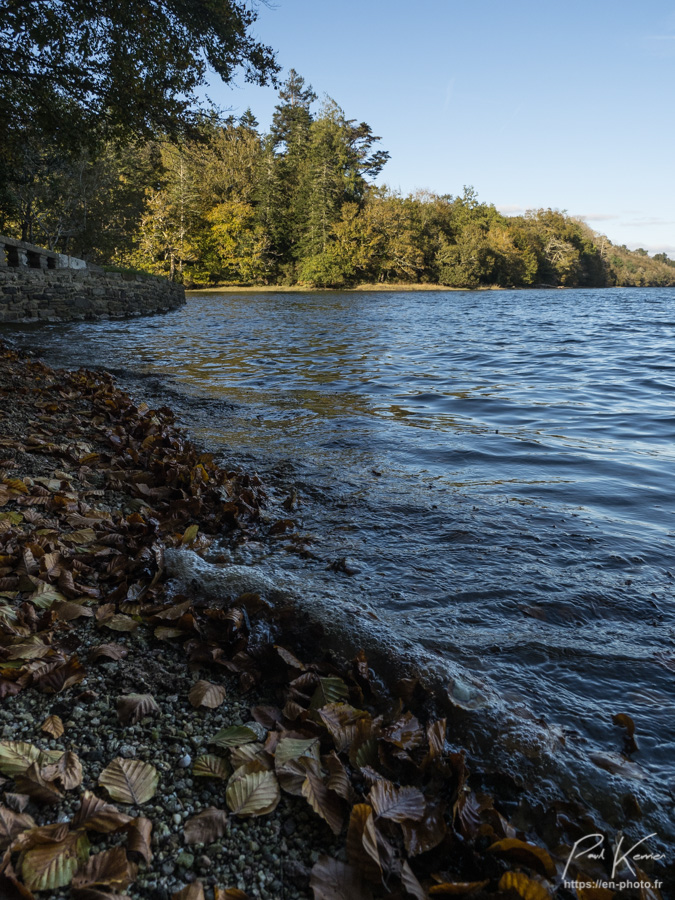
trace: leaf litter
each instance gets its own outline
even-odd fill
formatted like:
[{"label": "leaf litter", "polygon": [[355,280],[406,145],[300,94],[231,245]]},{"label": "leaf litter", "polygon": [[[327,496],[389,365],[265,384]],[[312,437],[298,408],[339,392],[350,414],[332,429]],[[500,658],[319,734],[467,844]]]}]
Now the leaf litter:
[{"label": "leaf litter", "polygon": [[[216,803],[192,805],[193,815],[179,815],[183,848],[221,847],[229,836],[284,805],[289,836],[299,821],[313,822],[319,849],[311,869],[296,858],[283,862],[287,879],[261,894],[255,879],[222,886],[210,874],[212,858],[202,853],[198,878],[186,850],[176,853],[187,883],[165,895],[180,900],[232,900],[255,896],[348,900],[449,896],[523,898],[569,897],[560,881],[574,840],[593,820],[581,806],[554,800],[546,810],[514,809],[511,795],[484,792],[480,772],[472,774],[446,720],[432,716],[433,702],[408,679],[387,690],[375,677],[362,650],[350,663],[309,647],[287,622],[277,622],[276,642],[257,639],[257,615],[268,607],[253,595],[230,598],[218,609],[168,591],[162,555],[167,547],[186,547],[203,554],[217,538],[243,542],[276,532],[260,516],[266,494],[257,477],[223,469],[187,439],[169,409],[136,404],[104,373],[55,371],[6,347],[0,349],[2,387],[15,419],[31,415],[30,438],[0,414],[0,506],[0,696],[9,709],[23,691],[37,692],[54,705],[31,741],[0,739],[0,772],[5,778],[0,805],[0,896],[25,898],[69,888],[75,900],[152,896],[139,883],[175,884],[173,864],[152,876],[157,842],[151,817],[170,765],[155,766],[150,743],[141,759],[126,751],[95,766],[83,762],[69,736],[71,705],[57,700],[79,691],[80,710],[98,697],[83,684],[96,669],[131,666],[132,646],[167,646],[135,670],[114,699],[121,740],[135,730],[151,736],[164,727],[162,707],[145,681],[162,652],[184,657],[184,680],[198,674],[182,700],[196,720],[220,715],[227,701],[243,705],[249,693],[259,700],[243,718],[211,732],[194,760],[186,753],[174,765],[190,773],[195,794],[203,783]],[[637,752],[636,725],[626,714],[613,718],[625,733],[624,756],[612,765],[631,771],[640,767],[627,756]],[[578,858],[569,873],[575,878],[598,877],[597,867]],[[614,896],[588,889],[582,895],[591,900]],[[54,807],[71,809],[54,822]]]}]

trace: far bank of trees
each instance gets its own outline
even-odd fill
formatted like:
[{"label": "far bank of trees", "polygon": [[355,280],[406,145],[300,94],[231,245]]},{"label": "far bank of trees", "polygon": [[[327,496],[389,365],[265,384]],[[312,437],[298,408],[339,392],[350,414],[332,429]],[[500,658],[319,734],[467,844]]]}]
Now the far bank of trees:
[{"label": "far bank of trees", "polygon": [[237,119],[202,115],[187,133],[170,136],[157,132],[136,140],[106,140],[98,146],[69,151],[47,141],[27,141],[8,180],[0,214],[0,231],[103,263],[146,270],[191,284],[296,284],[320,287],[348,287],[363,283],[435,283],[454,287],[560,285],[566,286],[675,285],[675,264],[664,253],[652,258],[645,252],[618,247],[580,221],[552,209],[533,210],[520,217],[505,217],[492,205],[480,201],[471,187],[457,197],[423,192],[405,196],[372,184],[389,157],[368,125],[351,119],[330,97],[318,105],[315,93],[293,69],[282,87],[269,133],[263,133],[250,110]]}]

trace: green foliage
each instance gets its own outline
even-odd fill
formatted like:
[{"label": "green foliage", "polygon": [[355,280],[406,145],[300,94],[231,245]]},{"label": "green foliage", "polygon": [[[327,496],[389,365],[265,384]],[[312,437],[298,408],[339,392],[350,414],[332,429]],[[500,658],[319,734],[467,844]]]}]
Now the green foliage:
[{"label": "green foliage", "polygon": [[337,103],[328,97],[315,112],[316,93],[293,69],[281,89],[269,134],[262,134],[250,109],[239,118],[203,114],[194,119],[191,132],[178,137],[154,131],[151,138],[123,143],[110,140],[91,148],[65,149],[56,142],[45,142],[39,129],[29,132],[0,203],[0,227],[5,232],[99,262],[138,269],[193,284],[297,284],[322,288],[355,286],[360,283],[436,283],[458,288],[546,286],[675,285],[675,263],[662,253],[651,259],[644,250],[629,252],[559,210],[539,209],[518,217],[504,217],[493,205],[481,202],[471,186],[457,196],[420,192],[407,196],[371,184],[388,158],[368,124],[349,119]]}]

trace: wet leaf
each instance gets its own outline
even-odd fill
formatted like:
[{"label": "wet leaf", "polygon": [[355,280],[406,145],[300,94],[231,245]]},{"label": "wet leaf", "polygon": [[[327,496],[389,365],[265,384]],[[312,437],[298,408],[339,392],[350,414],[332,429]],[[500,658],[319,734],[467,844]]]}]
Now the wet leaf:
[{"label": "wet leaf", "polygon": [[184,827],[184,836],[186,844],[210,844],[222,837],[227,831],[227,814],[222,810],[210,807],[187,820]]},{"label": "wet leaf", "polygon": [[278,654],[283,661],[292,668],[296,669],[300,671],[305,671],[306,667],[294,654],[281,646],[275,645],[275,648]]},{"label": "wet leaf", "polygon": [[115,614],[100,624],[112,630],[120,632],[132,632],[136,630],[138,626],[138,623],[130,617],[123,614]]},{"label": "wet leaf", "polygon": [[412,750],[420,746],[424,739],[424,733],[417,718],[408,711],[390,726],[382,730],[382,738],[399,748],[408,751]]},{"label": "wet leaf", "polygon": [[67,831],[65,837],[58,842],[40,843],[23,853],[20,862],[22,879],[30,890],[53,890],[68,885],[81,864],[89,856],[89,843],[85,833],[81,831]]},{"label": "wet leaf", "polygon": [[[347,834],[346,845],[347,857],[351,865],[355,867],[366,878],[376,884],[382,883],[382,870],[377,849],[376,837],[372,831],[373,821],[373,808],[368,804],[362,803],[354,805],[351,811]],[[368,831],[369,835],[364,844],[364,837]],[[367,843],[370,849],[365,848]]]},{"label": "wet leaf", "polygon": [[348,775],[343,764],[334,752],[322,757],[322,761],[328,773],[326,784],[328,788],[333,791],[349,803],[354,804],[355,794]]},{"label": "wet leaf", "polygon": [[182,537],[181,542],[182,545],[189,545],[194,542],[198,535],[199,529],[198,525],[194,524],[186,529]]},{"label": "wet leaf", "polygon": [[544,886],[521,873],[508,871],[502,876],[499,882],[499,889],[503,891],[511,891],[517,894],[524,900],[549,900],[551,894]]},{"label": "wet leaf", "polygon": [[148,763],[139,760],[116,758],[99,776],[98,783],[105,788],[112,799],[122,803],[141,805],[149,801],[155,794],[158,783],[158,774],[156,769]]},{"label": "wet leaf", "polygon": [[371,719],[369,714],[361,710],[356,709],[344,703],[331,703],[319,710],[319,716],[331,735],[337,751],[342,752],[349,749],[356,737],[357,733],[358,722],[365,718]]},{"label": "wet leaf", "polygon": [[371,789],[368,798],[377,816],[383,818],[398,822],[411,821],[419,822],[424,815],[426,802],[424,796],[418,789],[411,787],[396,788],[390,781],[378,781]]},{"label": "wet leaf", "polygon": [[401,882],[407,894],[418,900],[427,900],[427,893],[422,887],[419,881],[413,872],[408,862],[404,861],[401,868]]},{"label": "wet leaf", "polygon": [[304,757],[312,757],[318,761],[320,757],[319,744],[319,739],[314,737],[312,738],[282,738],[278,743],[275,752],[275,763],[277,768],[283,767],[287,762]]},{"label": "wet leaf", "polygon": [[258,740],[258,735],[254,730],[247,726],[230,726],[219,731],[209,742],[210,743],[220,747],[229,748],[235,747]]},{"label": "wet leaf", "polygon": [[373,900],[372,892],[362,879],[357,869],[327,856],[322,856],[312,869],[310,883],[314,896],[314,900]]},{"label": "wet leaf", "polygon": [[491,845],[487,850],[495,854],[525,865],[548,878],[554,878],[556,871],[554,863],[547,851],[535,845],[513,838],[507,838]]},{"label": "wet leaf", "polygon": [[205,777],[226,780],[232,772],[232,768],[227,760],[214,754],[208,754],[198,757],[193,766],[193,775],[196,777]]},{"label": "wet leaf", "polygon": [[72,879],[72,888],[76,890],[96,886],[123,889],[135,880],[136,872],[136,866],[130,863],[123,848],[116,847],[96,854],[90,857],[85,865]]},{"label": "wet leaf", "polygon": [[302,794],[315,812],[326,821],[335,835],[339,834],[342,829],[344,816],[341,803],[337,795],[328,789],[316,773],[308,771],[302,786]]},{"label": "wet leaf", "polygon": [[41,730],[54,738],[59,738],[64,732],[64,726],[61,718],[57,715],[49,715],[41,725]]},{"label": "wet leaf", "polygon": [[447,830],[443,814],[443,809],[441,805],[428,802],[424,815],[419,822],[407,821],[401,823],[405,846],[409,855],[413,857],[432,849],[440,844],[445,836]]},{"label": "wet leaf", "polygon": [[193,707],[197,708],[202,707],[214,709],[222,704],[226,698],[226,690],[222,685],[214,684],[204,680],[199,680],[191,689],[188,696],[189,701]]},{"label": "wet leaf", "polygon": [[608,771],[612,774],[616,774],[629,779],[641,780],[645,780],[647,776],[643,769],[631,761],[617,754],[609,753],[598,753],[590,755],[591,760],[599,767]]},{"label": "wet leaf", "polygon": [[319,684],[312,697],[310,704],[310,710],[318,710],[329,704],[347,700],[349,696],[349,692],[346,684],[342,679],[335,677],[319,678]]},{"label": "wet leaf", "polygon": [[633,753],[639,750],[635,737],[635,725],[633,719],[627,714],[622,713],[612,716],[613,723],[625,729],[624,741],[625,747],[625,752],[629,753]]},{"label": "wet leaf", "polygon": [[128,836],[127,845],[127,850],[134,858],[137,857],[149,865],[153,857],[151,846],[152,822],[148,819],[144,817],[139,817],[132,820],[127,827]]},{"label": "wet leaf", "polygon": [[152,695],[148,694],[129,694],[118,697],[116,705],[118,721],[123,724],[135,724],[145,717],[156,713],[160,713],[160,709]]},{"label": "wet leaf", "polygon": [[273,811],[276,807],[280,798],[279,784],[274,773],[268,770],[249,773],[242,772],[243,767],[234,773],[229,782],[226,792],[226,801],[229,809],[234,813],[240,816],[256,816],[265,815]]}]

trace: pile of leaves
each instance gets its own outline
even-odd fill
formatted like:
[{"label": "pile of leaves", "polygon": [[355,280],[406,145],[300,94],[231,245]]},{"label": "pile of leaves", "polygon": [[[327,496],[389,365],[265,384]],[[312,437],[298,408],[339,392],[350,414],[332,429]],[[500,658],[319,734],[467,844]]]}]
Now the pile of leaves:
[{"label": "pile of leaves", "polygon": [[[324,856],[313,866],[310,883],[315,900],[371,900],[375,898],[487,897],[529,900],[574,897],[561,883],[575,840],[603,830],[580,807],[561,801],[530,821],[510,820],[508,807],[470,776],[463,752],[448,741],[448,722],[422,714],[412,680],[383,691],[362,651],[350,662],[298,649],[283,615],[276,623],[276,640],[270,638],[267,605],[256,593],[224,598],[217,606],[166,591],[164,548],[183,546],[203,552],[214,538],[238,541],[265,536],[259,510],[266,497],[257,478],[221,469],[177,428],[170,410],[137,405],[107,375],[88,372],[58,373],[7,348],[0,350],[0,368],[10,380],[15,423],[28,408],[32,427],[18,436],[5,419],[0,452],[13,454],[0,462],[0,697],[7,703],[25,688],[51,694],[68,691],[83,680],[87,665],[124,656],[125,649],[115,642],[99,644],[84,662],[72,650],[79,622],[94,619],[102,633],[151,629],[155,640],[181,642],[187,667],[236,678],[242,693],[260,685],[275,702],[252,707],[250,724],[225,728],[212,736],[210,749],[193,762],[193,776],[223,782],[223,808],[208,808],[185,823],[186,844],[210,843],[222,837],[228,822],[271,814],[284,792],[305,802],[333,835],[345,838],[338,856]],[[152,865],[151,820],[121,812],[113,803],[141,806],[157,791],[157,772],[148,761],[114,759],[99,776],[100,794],[84,790],[77,813],[67,821],[38,825],[26,811],[29,801],[47,810],[82,784],[82,765],[75,752],[44,750],[24,741],[0,741],[0,772],[6,779],[0,813],[0,896],[28,900],[37,892],[70,885],[75,900],[120,900],[140,867]],[[157,710],[151,694],[120,697],[117,711],[120,722],[135,723]],[[194,707],[216,708],[226,697],[219,678],[197,681],[188,698]],[[600,864],[581,858],[567,869],[566,879],[601,880],[608,876]],[[610,900],[614,892],[594,887],[576,890],[579,900]],[[203,886],[197,881],[173,896],[179,900],[204,900]],[[113,835],[116,846],[91,854],[90,835]],[[57,715],[43,722],[44,733],[58,738],[64,727]],[[28,472],[16,472],[24,453],[46,461]],[[215,900],[243,900],[241,890],[215,888]],[[653,900],[661,895],[649,887],[640,896]]]}]

